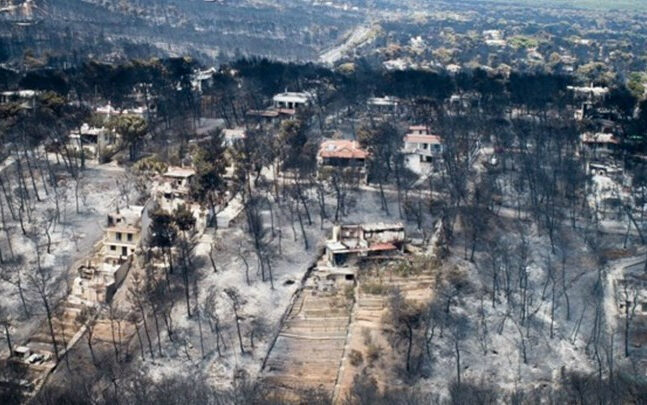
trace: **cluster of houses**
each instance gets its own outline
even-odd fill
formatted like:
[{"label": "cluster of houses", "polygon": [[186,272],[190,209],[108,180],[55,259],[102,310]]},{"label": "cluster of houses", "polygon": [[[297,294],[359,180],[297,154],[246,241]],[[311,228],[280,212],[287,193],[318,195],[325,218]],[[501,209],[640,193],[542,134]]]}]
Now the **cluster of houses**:
[{"label": "cluster of houses", "polygon": [[609,87],[589,86],[569,86],[568,90],[572,92],[575,102],[581,105],[576,111],[574,118],[579,122],[585,122],[589,130],[580,134],[579,155],[584,158],[587,173],[593,177],[596,189],[591,199],[599,213],[617,215],[617,207],[626,203],[630,203],[632,180],[618,163],[618,154],[622,148],[621,140],[617,135],[620,131],[619,125],[620,117],[605,105],[605,101],[610,93]]},{"label": "cluster of houses", "polygon": [[[163,174],[156,176],[152,183],[152,197],[145,206],[134,206],[118,209],[114,212],[107,215],[104,231],[104,236],[96,246],[96,253],[92,259],[82,264],[78,269],[78,274],[73,283],[71,297],[86,303],[103,303],[108,302],[128,273],[133,259],[140,249],[148,229],[150,220],[147,213],[153,206],[171,213],[181,205],[190,210],[196,219],[196,229],[202,229],[206,227],[207,215],[203,208],[190,197],[190,186],[195,174],[195,170],[183,167],[168,167]],[[228,213],[219,213],[222,217]],[[219,220],[222,225],[222,220],[220,216]]]},{"label": "cluster of houses", "polygon": [[106,125],[98,127],[93,126],[87,123],[83,123],[80,127],[71,131],[68,136],[68,145],[71,149],[79,152],[83,151],[86,158],[93,159],[99,159],[104,153],[114,149],[118,145],[121,135],[111,128],[108,128],[108,124],[112,118],[124,115],[141,117],[143,119],[148,119],[149,111],[143,106],[119,109],[109,104],[97,106],[94,110],[94,115]]},{"label": "cluster of houses", "polygon": [[[426,126],[411,126],[403,139],[403,147],[402,152],[408,169],[420,176],[426,176],[440,169],[444,147],[441,137],[430,133]],[[325,140],[321,142],[317,158],[319,168],[333,167],[342,168],[358,168],[362,174],[366,175],[366,166],[371,154],[366,150],[355,140],[339,139],[337,140]]]}]

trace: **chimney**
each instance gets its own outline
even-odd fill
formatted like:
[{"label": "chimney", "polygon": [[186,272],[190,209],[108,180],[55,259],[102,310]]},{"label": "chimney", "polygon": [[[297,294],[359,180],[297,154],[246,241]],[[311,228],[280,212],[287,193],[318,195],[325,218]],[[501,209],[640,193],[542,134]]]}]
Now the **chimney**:
[{"label": "chimney", "polygon": [[334,225],[332,231],[332,238],[333,242],[338,242],[340,241],[341,231],[341,226],[339,225]]}]

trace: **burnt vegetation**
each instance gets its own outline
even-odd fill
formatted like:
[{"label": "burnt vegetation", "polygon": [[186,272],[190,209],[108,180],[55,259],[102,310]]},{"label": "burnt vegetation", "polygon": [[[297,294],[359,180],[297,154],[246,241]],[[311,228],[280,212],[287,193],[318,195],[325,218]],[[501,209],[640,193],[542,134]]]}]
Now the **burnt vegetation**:
[{"label": "burnt vegetation", "polygon": [[[644,373],[644,316],[640,292],[625,280],[617,298],[609,298],[610,281],[617,258],[644,256],[647,104],[621,81],[612,81],[602,97],[582,96],[572,89],[589,85],[565,73],[469,70],[456,73],[410,70],[386,71],[358,61],[352,70],[330,69],[314,64],[290,64],[258,58],[242,58],[213,70],[200,90],[193,79],[201,67],[191,58],[136,59],[117,65],[87,60],[64,69],[38,69],[3,76],[3,90],[32,89],[34,97],[10,99],[0,109],[0,264],[2,284],[16,299],[10,310],[0,306],[0,329],[12,360],[17,342],[11,337],[20,322],[44,321],[46,344],[52,343],[54,368],[50,379],[31,401],[44,404],[75,403],[286,403],[331,403],[330,393],[311,390],[285,395],[242,368],[233,368],[229,389],[213,389],[209,364],[261,363],[279,327],[248,292],[267,288],[267,294],[292,293],[293,272],[285,276],[285,262],[316,254],[323,229],[371,214],[404,222],[422,252],[433,251],[433,261],[403,258],[396,277],[434,276],[430,303],[409,300],[385,278],[364,288],[367,294],[387,297],[380,332],[387,348],[353,353],[350,361],[359,370],[349,390],[333,400],[347,404],[436,403],[645,403],[647,388]],[[53,259],[60,240],[56,231],[69,225],[68,217],[90,215],[87,188],[98,168],[124,168],[116,188],[128,207],[135,191],[137,203],[157,198],[149,186],[171,166],[187,166],[193,171],[182,197],[198,207],[148,204],[141,222],[147,225],[124,287],[114,293],[114,304],[80,309],[73,322],[83,327],[82,340],[69,347],[65,328],[66,267]],[[416,173],[404,151],[408,127],[415,124],[443,139],[428,172]],[[70,145],[69,134],[88,121],[118,133],[119,140],[93,157]],[[319,146],[324,139],[347,142],[362,151],[350,164],[324,160]],[[11,360],[2,365],[3,394],[7,403],[18,402],[25,390],[22,385],[5,383],[26,380]],[[287,90],[308,92],[313,101],[302,108],[266,109],[273,95]],[[613,140],[603,162],[592,158],[582,134],[612,129]],[[181,359],[188,364],[186,374],[154,378],[137,367]],[[600,178],[619,168],[622,172],[617,195],[604,194]],[[503,358],[515,358],[517,370],[476,379],[490,360],[498,368],[510,367]],[[100,117],[96,107],[107,103],[119,110],[139,108],[140,113]],[[237,262],[244,271],[237,286],[217,283]],[[397,108],[376,112],[369,99],[386,96],[397,99]],[[514,390],[502,388],[496,378],[521,382]],[[225,240],[217,239],[220,229],[239,229]],[[243,139],[225,138],[235,127],[243,132]],[[232,219],[224,215],[234,203],[240,208]],[[130,340],[122,340],[122,327],[130,330]],[[350,303],[354,300],[353,289],[343,292]]]}]

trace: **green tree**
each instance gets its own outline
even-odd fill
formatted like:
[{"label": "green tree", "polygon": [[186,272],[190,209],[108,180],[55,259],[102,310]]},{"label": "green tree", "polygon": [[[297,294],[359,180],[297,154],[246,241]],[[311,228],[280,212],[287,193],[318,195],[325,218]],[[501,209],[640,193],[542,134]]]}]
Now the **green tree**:
[{"label": "green tree", "polygon": [[168,271],[166,275],[167,281],[168,283],[168,272],[173,273],[173,259],[171,251],[171,248],[175,245],[177,237],[177,231],[174,225],[174,219],[173,215],[162,209],[158,209],[148,213],[151,220],[150,232],[151,236],[149,242],[152,247],[156,247],[161,249],[168,260]]},{"label": "green tree", "polygon": [[[361,145],[371,153],[369,165],[369,182],[375,182],[379,185],[382,204],[382,208],[388,213],[388,208],[384,194],[383,185],[400,166],[396,164],[396,160],[399,156],[399,152],[402,146],[402,138],[395,127],[389,123],[383,123],[374,128],[362,127],[358,132],[358,139]],[[396,173],[396,179],[399,179],[400,173]]]},{"label": "green tree", "polygon": [[300,160],[303,149],[307,141],[307,137],[305,133],[305,128],[300,120],[289,120],[282,123],[279,131],[279,135],[277,141],[280,146],[280,160],[284,169],[292,169],[300,166]]},{"label": "green tree", "polygon": [[144,138],[148,131],[148,124],[143,118],[133,115],[121,115],[116,117],[115,117],[111,123],[111,127],[121,135],[123,144],[129,148],[129,159],[133,162],[136,158],[140,147],[143,142]]},{"label": "green tree", "polygon": [[204,203],[208,203],[210,208],[210,214],[209,225],[216,225],[216,206],[219,202],[226,187],[224,176],[227,164],[223,139],[221,131],[217,130],[209,134],[211,140],[205,145],[196,147],[193,152],[193,164],[196,171],[196,175],[194,180],[191,184],[191,196],[197,201]]},{"label": "green tree", "polygon": [[192,212],[184,205],[179,205],[173,212],[174,221],[178,229],[184,233],[193,229],[196,223],[196,220]]}]

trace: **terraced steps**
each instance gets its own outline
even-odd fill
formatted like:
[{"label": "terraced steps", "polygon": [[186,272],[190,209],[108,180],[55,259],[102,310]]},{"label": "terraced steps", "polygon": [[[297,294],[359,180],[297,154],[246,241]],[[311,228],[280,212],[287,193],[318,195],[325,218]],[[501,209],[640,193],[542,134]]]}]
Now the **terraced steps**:
[{"label": "terraced steps", "polygon": [[[312,388],[323,389],[332,394],[344,349],[350,320],[350,309],[352,302],[342,293],[340,288],[331,288],[325,276],[325,272],[315,269],[305,288],[297,293],[293,306],[278,336],[264,369],[263,378],[266,382],[278,388],[295,391]],[[326,292],[319,288],[325,282]]]}]

